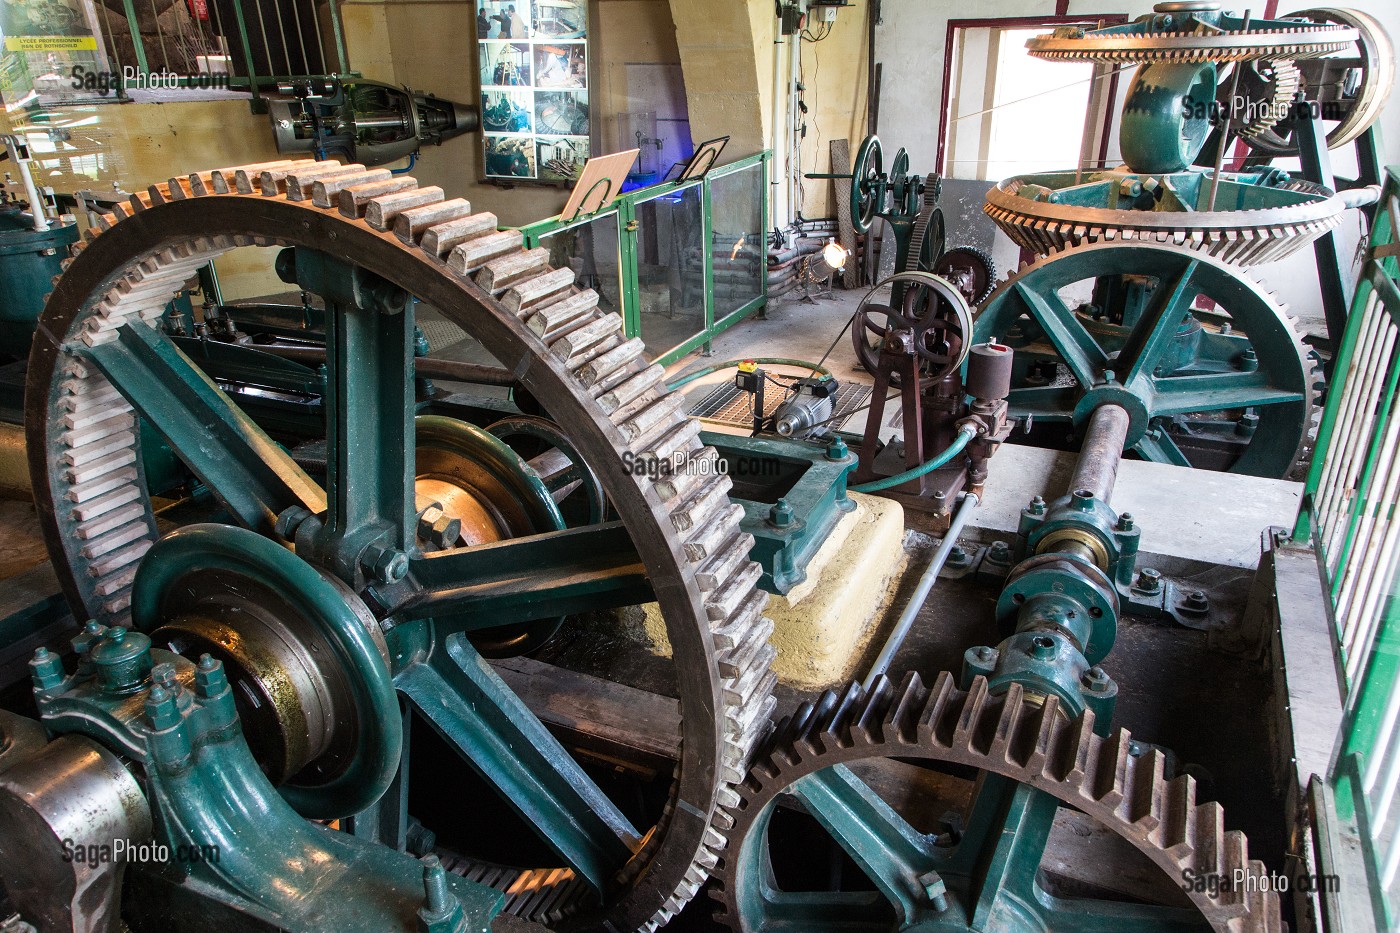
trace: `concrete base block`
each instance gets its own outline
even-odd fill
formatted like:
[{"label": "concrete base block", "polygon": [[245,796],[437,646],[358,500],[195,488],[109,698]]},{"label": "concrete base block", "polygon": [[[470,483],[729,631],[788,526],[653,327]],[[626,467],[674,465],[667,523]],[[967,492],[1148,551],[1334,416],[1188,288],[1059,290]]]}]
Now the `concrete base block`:
[{"label": "concrete base block", "polygon": [[[850,492],[857,508],[843,517],[807,566],[807,579],[783,596],[770,595],[764,614],[775,622],[771,641],[778,653],[773,667],[782,682],[800,688],[824,688],[850,678],[861,647],[868,640],[878,618],[882,618],[907,563],[903,508],[892,500]],[[657,604],[623,610],[623,622],[632,625],[640,624],[655,653],[668,658],[672,651]]]}]

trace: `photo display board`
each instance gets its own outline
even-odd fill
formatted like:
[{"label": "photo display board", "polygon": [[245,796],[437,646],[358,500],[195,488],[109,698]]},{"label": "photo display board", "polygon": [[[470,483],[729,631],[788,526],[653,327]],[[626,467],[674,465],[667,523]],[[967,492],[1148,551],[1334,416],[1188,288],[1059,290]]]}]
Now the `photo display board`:
[{"label": "photo display board", "polygon": [[587,0],[477,0],[482,129],[484,140],[484,174],[489,178],[551,182],[574,182],[590,154],[590,117],[588,94]]}]

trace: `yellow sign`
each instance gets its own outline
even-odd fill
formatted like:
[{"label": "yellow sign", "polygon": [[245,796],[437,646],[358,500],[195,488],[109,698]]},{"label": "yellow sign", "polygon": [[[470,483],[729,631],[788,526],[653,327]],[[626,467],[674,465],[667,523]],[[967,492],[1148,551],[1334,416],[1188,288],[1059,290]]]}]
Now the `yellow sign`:
[{"label": "yellow sign", "polygon": [[95,36],[11,36],[4,39],[6,51],[23,52],[74,51],[94,51],[98,48]]}]

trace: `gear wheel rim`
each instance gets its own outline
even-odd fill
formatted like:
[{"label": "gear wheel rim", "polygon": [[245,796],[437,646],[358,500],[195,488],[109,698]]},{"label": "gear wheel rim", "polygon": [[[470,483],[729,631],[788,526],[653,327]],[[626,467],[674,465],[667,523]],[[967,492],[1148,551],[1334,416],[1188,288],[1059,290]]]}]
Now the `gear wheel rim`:
[{"label": "gear wheel rim", "polygon": [[[953,675],[943,671],[927,689],[918,674],[910,672],[897,686],[882,674],[867,691],[858,683],[826,692],[783,721],[742,787],[711,894],[718,903],[717,918],[735,933],[761,933],[764,927],[751,925],[742,906],[751,877],[740,877],[750,833],[782,792],[800,778],[837,764],[877,757],[893,757],[962,765],[997,774],[1044,792],[1098,820],[1143,853],[1160,869],[1177,880],[1185,869],[1214,870],[1229,878],[1236,866],[1258,879],[1266,874],[1262,862],[1249,859],[1244,833],[1224,830],[1223,809],[1217,802],[1195,803],[1195,779],[1186,773],[1165,781],[1165,758],[1157,748],[1133,757],[1129,730],[1119,728],[1105,737],[1095,733],[1093,712],[1071,721],[1056,698],[1028,693],[1016,682],[1003,694],[991,695],[984,677],[975,677],[966,691],[956,688]],[[1232,892],[1187,891],[1193,904],[1217,933],[1282,933],[1279,897],[1265,885],[1254,885],[1237,900]]]},{"label": "gear wheel rim", "polygon": [[[1184,246],[1242,267],[1278,261],[1296,253],[1317,238],[1341,225],[1346,207],[1341,197],[1331,190],[1301,179],[1290,179],[1282,188],[1315,196],[1313,201],[1287,207],[1250,210],[1182,213],[1097,208],[1037,201],[1017,194],[1027,179],[1022,175],[1000,181],[987,192],[983,212],[1018,245],[1042,256],[1073,246],[1105,241]],[[1077,172],[1045,173],[1068,178]]]},{"label": "gear wheel rim", "polygon": [[[301,171],[306,195],[317,170],[360,168],[308,161],[254,166],[291,174],[272,194],[237,190],[235,168],[197,174],[152,187],[102,218],[57,279],[33,343],[26,386],[27,442],[36,503],[55,569],[75,615],[120,624],[129,620],[129,582],[125,604],[94,592],[87,577],[94,563],[81,554],[71,532],[78,522],[65,496],[74,485],[56,451],[64,448],[63,401],[111,384],[67,350],[82,328],[100,317],[102,297],[132,302],[116,324],[149,325],[154,316],[135,312],[157,300],[139,289],[170,295],[202,265],[239,246],[304,246],[315,250],[333,242],[339,254],[356,256],[356,264],[431,303],[510,365],[524,386],[557,414],[588,428],[577,445],[602,478],[641,554],[665,611],[679,675],[704,681],[682,723],[684,753],[667,804],[647,842],[619,874],[620,894],[595,919],[621,929],[655,929],[680,911],[702,885],[724,841],[716,829],[772,707],[770,623],[760,616],[767,596],[754,588],[760,568],[743,556],[702,591],[696,573],[716,564],[716,546],[736,542],[748,554],[733,502],[707,515],[721,531],[707,550],[697,528],[682,532],[679,513],[663,512],[667,504],[659,490],[626,473],[616,454],[633,443],[576,374],[549,361],[545,343],[489,292],[424,247],[421,230],[406,238],[288,194]],[[555,884],[527,897],[532,908],[551,908],[550,921],[581,912],[578,885],[555,870],[541,869]],[[147,533],[141,555],[157,537],[134,436],[127,448],[135,454],[126,484],[137,489]],[[687,436],[694,424],[677,413],[664,437]],[[718,480],[700,486],[700,493],[724,496]],[[633,360],[630,378],[644,377],[651,367]],[[687,446],[700,459],[712,456],[695,441]]]}]

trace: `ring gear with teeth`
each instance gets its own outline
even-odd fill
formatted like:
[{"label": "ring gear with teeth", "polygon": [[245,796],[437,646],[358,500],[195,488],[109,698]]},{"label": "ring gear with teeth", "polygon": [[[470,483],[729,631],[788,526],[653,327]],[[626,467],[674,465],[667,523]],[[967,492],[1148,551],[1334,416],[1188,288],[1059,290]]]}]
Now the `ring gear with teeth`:
[{"label": "ring gear with teeth", "polygon": [[1295,59],[1317,58],[1343,50],[1357,38],[1357,30],[1338,24],[1322,24],[1285,18],[1276,20],[1246,19],[1221,12],[1217,4],[1159,3],[1153,12],[1128,23],[1093,29],[1075,26],[1057,28],[1051,35],[1034,37],[1026,43],[1031,55],[1042,59],[1073,62],[1131,63],[1194,63],[1243,61],[1259,59]]},{"label": "ring gear with teeth", "polygon": [[[541,869],[513,888],[511,912],[544,919],[575,911],[614,929],[655,929],[675,915],[703,884],[717,859],[728,806],[772,710],[771,623],[761,616],[767,596],[755,588],[760,567],[746,558],[752,541],[738,526],[743,510],[726,496],[731,482],[714,471],[689,471],[686,477],[653,483],[624,469],[622,453],[668,459],[678,451],[712,461],[678,395],[668,394],[657,366],[647,365],[640,340],[625,338],[619,316],[599,310],[596,292],[576,289],[572,271],[547,267],[545,250],[523,251],[521,233],[497,230],[495,218],[408,178],[335,162],[287,161],[191,174],[152,186],[100,219],[58,278],[38,328],[28,368],[26,426],[34,495],[53,563],[77,619],[122,625],[130,623],[131,585],[138,565],[159,535],[142,470],[134,408],[95,364],[88,348],[117,341],[127,327],[159,341],[158,321],[171,297],[204,265],[240,246],[299,246],[340,255],[431,305],[482,343],[558,421],[572,426],[574,444],[601,480],[636,545],[667,623],[679,684],[683,754],[664,813],[639,850],[621,870],[602,910],[569,898],[581,892],[572,872]],[[313,499],[324,494],[269,440],[260,450],[304,483],[299,491]]]},{"label": "ring gear with teeth", "polygon": [[[1240,63],[1234,66],[1242,69],[1236,95],[1247,101],[1245,108],[1248,119],[1236,125],[1237,133],[1246,139],[1251,139],[1272,128],[1287,116],[1301,85],[1301,71],[1291,60],[1282,59]],[[1227,77],[1220,82],[1220,94],[1218,100],[1228,114],[1232,105],[1229,93],[1233,82]]]},{"label": "ring gear with teeth", "polygon": [[[832,767],[881,758],[973,768],[1029,787],[1089,816],[1135,847],[1182,889],[1210,927],[1220,933],[1275,933],[1283,930],[1278,896],[1264,884],[1237,886],[1224,882],[1214,894],[1202,886],[1179,884],[1188,872],[1206,873],[1232,880],[1237,870],[1260,882],[1266,866],[1250,857],[1243,833],[1225,830],[1223,808],[1216,802],[1197,802],[1195,780],[1188,774],[1167,777],[1165,756],[1158,748],[1138,749],[1123,728],[1105,737],[1095,734],[1092,712],[1072,721],[1054,696],[1040,697],[1013,683],[1003,695],[991,695],[984,677],[975,678],[966,692],[957,688],[952,674],[944,672],[927,688],[917,674],[908,674],[898,686],[882,675],[867,692],[858,684],[826,693],[779,725],[774,741],[743,784],[711,895],[719,902],[718,917],[733,930],[756,933],[770,928],[757,916],[772,898],[781,907],[782,893],[770,891],[775,879],[767,859],[765,830],[772,808],[799,782]],[[919,911],[941,930],[958,928],[965,916],[948,916],[963,907],[952,882]],[[922,888],[928,875],[907,880]],[[776,922],[770,929],[793,928]],[[859,929],[880,929],[868,922]],[[905,928],[892,921],[887,929]]]},{"label": "ring gear with teeth", "polygon": [[[1341,56],[1310,61],[1301,66],[1299,83],[1326,118],[1338,120],[1327,132],[1328,149],[1338,149],[1354,141],[1379,118],[1393,89],[1396,68],[1394,46],[1384,27],[1371,16],[1358,10],[1338,8],[1317,8],[1293,12],[1291,17],[1318,23],[1351,27],[1358,33],[1354,64]],[[1255,153],[1273,156],[1293,156],[1297,148],[1287,122],[1275,130],[1272,126],[1245,137]],[[1349,97],[1345,90],[1358,66],[1362,74],[1353,93]],[[1327,108],[1338,105],[1343,109],[1337,117],[1328,116]],[[1333,98],[1322,100],[1324,87]]]},{"label": "ring gear with teeth", "polygon": [[[1228,204],[1235,200],[1257,201],[1267,192],[1277,206],[1243,210],[1196,210],[1199,195],[1210,183],[1204,172],[1188,171],[1158,176],[1117,171],[1085,173],[1068,171],[1007,178],[989,190],[982,210],[1016,243],[1038,255],[1089,242],[1112,241],[1185,246],[1230,263],[1245,266],[1279,261],[1340,225],[1346,208],[1342,198],[1323,186],[1268,170],[1222,174],[1217,203]],[[1123,192],[1123,186],[1135,184],[1142,208]]]}]

